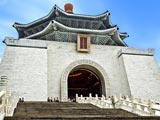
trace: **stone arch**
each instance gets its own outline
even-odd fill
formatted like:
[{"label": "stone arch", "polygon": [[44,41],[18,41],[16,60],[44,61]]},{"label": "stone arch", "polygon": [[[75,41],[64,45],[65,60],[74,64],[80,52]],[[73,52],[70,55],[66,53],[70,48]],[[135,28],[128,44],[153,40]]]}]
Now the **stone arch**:
[{"label": "stone arch", "polygon": [[68,76],[73,69],[79,68],[83,67],[83,68],[87,67],[85,68],[90,69],[95,72],[96,72],[101,79],[102,89],[104,95],[106,96],[110,96],[110,88],[109,79],[107,74],[102,66],[95,62],[90,60],[85,59],[81,59],[83,60],[80,60],[73,62],[70,64],[68,66],[63,73],[61,79],[61,101],[65,101],[64,102],[68,100],[68,85],[67,87],[68,81]]}]

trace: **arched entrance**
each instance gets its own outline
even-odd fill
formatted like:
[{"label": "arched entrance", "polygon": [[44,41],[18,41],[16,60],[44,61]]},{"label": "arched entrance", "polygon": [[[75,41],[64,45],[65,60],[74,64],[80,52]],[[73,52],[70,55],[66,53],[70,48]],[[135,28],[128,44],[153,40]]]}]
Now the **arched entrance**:
[{"label": "arched entrance", "polygon": [[102,66],[95,62],[90,60],[83,59],[81,60],[80,60],[73,62],[67,66],[62,75],[61,82],[61,101],[64,102],[68,101],[68,78],[71,72],[82,69],[89,70],[89,71],[94,73],[98,78],[100,80],[101,86],[101,94],[105,96],[110,96],[110,88],[109,79],[107,74]]},{"label": "arched entrance", "polygon": [[68,98],[72,99],[76,97],[75,96],[76,94],[85,96],[85,97],[89,96],[89,93],[91,93],[93,97],[94,96],[97,94],[99,97],[102,96],[102,90],[100,78],[99,78],[97,74],[92,71],[88,69],[84,68],[80,68],[78,69],[74,69],[69,73],[68,80]]}]

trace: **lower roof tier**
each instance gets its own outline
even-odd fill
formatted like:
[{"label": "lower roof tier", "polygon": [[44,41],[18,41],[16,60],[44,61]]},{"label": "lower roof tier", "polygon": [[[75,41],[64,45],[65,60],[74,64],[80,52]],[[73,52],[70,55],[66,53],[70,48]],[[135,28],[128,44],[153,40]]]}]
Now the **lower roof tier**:
[{"label": "lower roof tier", "polygon": [[[55,41],[64,42],[68,42],[77,43],[77,39],[78,33],[64,32],[56,31],[54,31],[50,33],[40,37],[39,37],[35,39],[46,40]],[[100,35],[90,34],[91,40],[91,44],[104,45],[109,45],[120,46],[124,46],[123,44],[119,43],[118,43],[111,38],[113,37],[106,35]]]},{"label": "lower roof tier", "polygon": [[91,43],[95,44],[106,45],[126,46],[128,45],[122,40],[121,36],[125,37],[129,36],[125,33],[121,33],[121,35],[118,31],[118,27],[116,26],[112,28],[104,30],[97,30],[89,29],[73,28],[66,26],[56,21],[51,21],[45,29],[40,32],[37,33],[29,36],[25,38],[34,39],[51,40],[55,41],[70,42],[77,42],[77,34],[89,34],[91,37]]}]

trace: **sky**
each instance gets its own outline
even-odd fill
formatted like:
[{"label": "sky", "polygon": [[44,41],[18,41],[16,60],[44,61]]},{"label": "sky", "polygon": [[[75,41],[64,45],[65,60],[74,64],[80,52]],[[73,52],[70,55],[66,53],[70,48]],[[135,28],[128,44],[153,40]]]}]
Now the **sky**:
[{"label": "sky", "polygon": [[160,64],[160,6],[160,0],[1,0],[0,3],[0,59],[2,59],[3,54],[6,47],[2,42],[6,36],[11,37],[18,38],[18,35],[16,31],[12,26],[15,22],[23,23],[25,24],[31,22],[40,18],[47,15],[55,4],[59,6],[59,7],[63,9],[65,3],[72,3],[74,7],[74,13],[90,15],[97,15],[102,13],[108,10],[111,14],[111,20],[112,24],[117,24],[120,32],[127,32],[130,36],[129,38],[125,39],[125,41],[128,45],[129,47],[141,49],[146,50],[149,48],[154,48],[155,50],[155,57],[158,63]]}]

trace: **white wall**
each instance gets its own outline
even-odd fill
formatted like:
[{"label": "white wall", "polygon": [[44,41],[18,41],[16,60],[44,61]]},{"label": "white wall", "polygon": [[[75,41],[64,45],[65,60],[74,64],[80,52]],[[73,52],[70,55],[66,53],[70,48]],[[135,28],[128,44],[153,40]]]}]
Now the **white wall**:
[{"label": "white wall", "polygon": [[137,55],[123,55],[123,56],[125,67],[127,74],[128,79],[132,95],[137,97],[141,97],[145,99],[150,99],[158,101],[160,101],[160,69],[157,62],[156,62],[154,57],[153,56]]},{"label": "white wall", "polygon": [[47,50],[45,49],[35,48],[21,47],[7,46],[0,66],[0,76],[4,75],[8,77],[9,82],[8,83],[8,87],[10,92],[14,91],[18,93],[20,95],[18,96],[22,96],[26,99],[24,100],[46,100],[47,98]]},{"label": "white wall", "polygon": [[117,55],[118,51],[123,47],[112,46],[94,45],[92,43],[91,47],[91,51],[89,53],[85,53],[77,52],[76,49],[76,45],[75,43],[57,42],[53,42],[48,45],[48,92],[49,90],[48,95],[51,96],[56,97],[60,97],[60,83],[62,74],[67,67],[73,62],[84,59],[93,61],[102,66],[108,75],[110,85],[106,84],[106,86],[109,86],[111,90],[111,94],[114,95],[124,94],[125,95],[130,95],[130,91],[128,85],[127,79],[122,78],[120,72],[124,72],[120,65]]},{"label": "white wall", "polygon": [[79,60],[89,60],[93,61],[103,67],[108,76],[109,80],[109,84],[105,86],[109,86],[111,91],[111,95],[120,95],[118,94],[127,95],[131,95],[140,96],[145,98],[160,99],[160,70],[158,65],[154,59],[150,51],[145,51],[127,48],[127,47],[110,46],[98,45],[91,45],[91,52],[87,53],[76,52],[76,43],[59,42],[51,41],[29,40],[22,39],[24,40],[5,42],[9,45],[6,49],[0,65],[0,76],[4,75],[8,77],[9,83],[9,90],[18,92],[20,96],[24,96],[26,100],[46,100],[47,96],[58,97],[60,98],[61,88],[61,80],[62,74],[67,67],[72,63]]}]

